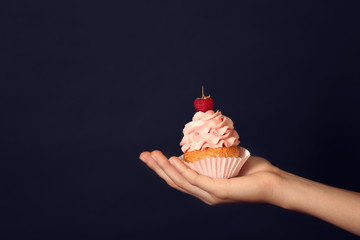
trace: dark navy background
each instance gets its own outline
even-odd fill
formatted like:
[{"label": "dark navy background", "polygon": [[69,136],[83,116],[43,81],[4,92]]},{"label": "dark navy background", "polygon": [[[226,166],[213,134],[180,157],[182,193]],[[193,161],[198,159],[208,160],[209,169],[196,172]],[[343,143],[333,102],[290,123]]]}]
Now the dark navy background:
[{"label": "dark navy background", "polygon": [[1,138],[0,239],[56,239],[81,238],[142,239],[156,237],[160,239],[321,239],[357,239],[353,235],[313,217],[264,204],[243,204],[208,206],[198,200],[170,188],[137,158],[142,151],[160,149],[168,156],[181,154],[179,145],[184,124],[190,121],[195,111],[192,105],[193,100],[201,95],[201,84],[215,101],[215,108],[233,120],[240,137],[241,145],[255,155],[263,156],[282,169],[327,184],[360,192],[359,159],[359,105],[359,9],[355,1],[313,1],[309,3],[292,1],[119,1],[110,3],[102,1],[10,1],[0,7],[0,106]]}]

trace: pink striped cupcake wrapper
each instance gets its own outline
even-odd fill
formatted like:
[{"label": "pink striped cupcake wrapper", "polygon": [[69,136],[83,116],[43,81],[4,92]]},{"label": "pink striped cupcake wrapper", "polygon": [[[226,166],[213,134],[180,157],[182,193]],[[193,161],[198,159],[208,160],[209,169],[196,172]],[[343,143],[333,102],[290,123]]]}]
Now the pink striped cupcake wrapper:
[{"label": "pink striped cupcake wrapper", "polygon": [[[244,164],[250,156],[250,152],[247,149],[240,147],[240,156],[236,158],[214,157],[202,159],[198,161],[192,162],[193,163],[183,162],[189,167],[197,172],[197,173],[214,178],[229,178],[237,176],[239,174],[240,170]],[[183,161],[183,156],[178,157]]]}]

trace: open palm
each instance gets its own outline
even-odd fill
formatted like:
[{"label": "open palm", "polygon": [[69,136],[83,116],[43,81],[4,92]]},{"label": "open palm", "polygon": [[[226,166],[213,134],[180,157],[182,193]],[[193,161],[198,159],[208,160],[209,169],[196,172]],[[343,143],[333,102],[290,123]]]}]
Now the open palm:
[{"label": "open palm", "polygon": [[210,205],[237,202],[267,202],[271,201],[272,195],[272,187],[275,181],[280,181],[281,179],[279,172],[281,170],[275,167],[265,159],[260,157],[251,156],[243,166],[238,176],[230,179],[222,179],[212,178],[199,174],[185,165],[179,158],[175,157],[167,158],[159,151],[144,152],[140,155],[140,159],[144,162],[172,187],[176,189],[196,197]]}]

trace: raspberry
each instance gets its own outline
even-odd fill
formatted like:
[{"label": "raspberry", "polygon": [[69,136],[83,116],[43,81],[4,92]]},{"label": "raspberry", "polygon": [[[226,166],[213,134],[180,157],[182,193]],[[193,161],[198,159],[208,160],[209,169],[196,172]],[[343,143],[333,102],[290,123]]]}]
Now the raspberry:
[{"label": "raspberry", "polygon": [[204,87],[202,87],[202,97],[200,98],[196,98],[194,101],[194,106],[197,111],[200,111],[205,112],[209,110],[213,110],[213,100],[210,96],[204,96]]}]

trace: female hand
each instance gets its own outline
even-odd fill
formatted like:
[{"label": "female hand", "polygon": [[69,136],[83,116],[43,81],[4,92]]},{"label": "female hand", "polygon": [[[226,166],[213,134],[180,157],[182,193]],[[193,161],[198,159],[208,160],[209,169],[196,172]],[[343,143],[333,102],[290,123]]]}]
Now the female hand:
[{"label": "female hand", "polygon": [[294,175],[279,169],[275,167],[262,157],[250,157],[240,171],[238,177],[227,179],[216,179],[201,175],[197,173],[188,167],[177,157],[172,157],[168,159],[159,151],[143,152],[140,156],[141,159],[172,187],[188,194],[195,196],[210,205],[225,203],[242,202],[263,202],[272,204],[287,209],[309,214],[324,220],[348,231],[360,236],[360,193],[333,187]]},{"label": "female hand", "polygon": [[199,174],[185,165],[179,158],[175,157],[168,159],[159,151],[141,153],[140,158],[143,161],[163,179],[164,179],[169,186],[198,198],[209,205],[238,202],[267,202],[271,203],[273,198],[273,188],[276,183],[281,181],[280,170],[275,167],[264,158],[251,156],[244,165],[237,177],[229,179],[218,179],[212,178]]}]

